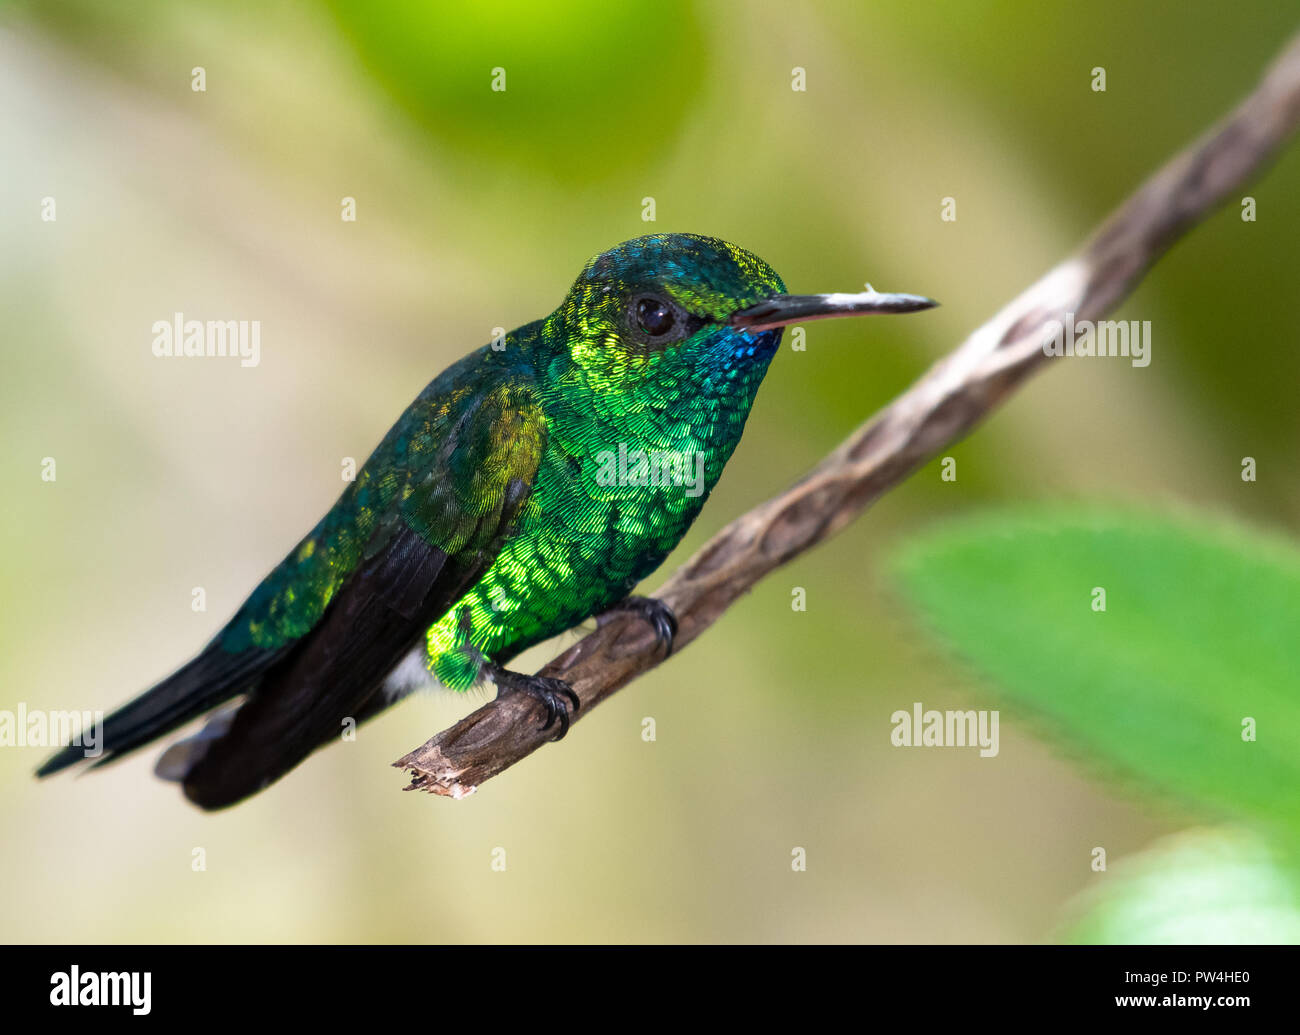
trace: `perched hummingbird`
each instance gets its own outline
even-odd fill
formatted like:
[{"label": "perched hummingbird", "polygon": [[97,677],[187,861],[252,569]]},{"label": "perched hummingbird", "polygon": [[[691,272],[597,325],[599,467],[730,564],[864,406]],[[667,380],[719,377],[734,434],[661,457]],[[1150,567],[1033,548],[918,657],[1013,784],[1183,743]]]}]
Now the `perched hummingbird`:
[{"label": "perched hummingbird", "polygon": [[[368,719],[418,686],[436,683],[459,691],[490,679],[500,693],[525,693],[546,705],[546,726],[563,736],[579,700],[568,685],[504,668],[519,652],[603,612],[630,609],[647,620],[670,651],[677,622],[665,604],[628,594],[662,563],[693,522],[739,441],[753,401],[787,325],[821,318],[923,310],[937,303],[915,295],[881,293],[788,295],[779,276],[760,257],[726,242],[696,235],[654,234],[622,244],[589,260],[558,310],[459,360],[431,382],[401,416],[330,511],[255,589],[232,619],[191,662],[104,720],[101,764],[118,758],[237,697],[193,736],[167,748],[157,764],[158,776],[180,782],[188,799],[207,810],[228,806],[260,790],[339,735],[344,721]],[[84,749],[69,745],[37,770],[43,777],[83,760]]]}]

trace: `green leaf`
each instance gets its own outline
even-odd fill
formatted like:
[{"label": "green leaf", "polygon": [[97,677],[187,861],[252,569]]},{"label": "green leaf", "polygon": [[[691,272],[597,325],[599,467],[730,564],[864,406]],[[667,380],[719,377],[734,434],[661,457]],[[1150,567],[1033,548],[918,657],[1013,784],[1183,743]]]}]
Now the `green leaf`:
[{"label": "green leaf", "polygon": [[[1300,550],[1263,533],[1206,520],[1119,511],[1050,510],[989,515],[940,528],[912,542],[895,560],[905,590],[949,644],[998,683],[1013,709],[1034,716],[1072,748],[1207,810],[1256,820],[1295,841],[1300,835]],[[1105,611],[1094,610],[1095,590],[1105,590]],[[1255,724],[1256,741],[1242,735],[1249,719]]]},{"label": "green leaf", "polygon": [[1294,872],[1264,842],[1244,831],[1198,830],[1173,837],[1106,872],[1094,874],[1094,886],[1074,903],[1070,911],[1076,918],[1068,923],[1062,941],[1094,944],[1300,944],[1300,897]]},{"label": "green leaf", "polygon": [[705,39],[693,5],[686,0],[611,2],[607,0],[505,0],[457,5],[454,12],[427,0],[400,0],[380,5],[368,0],[327,0],[341,28],[378,79],[416,120],[454,151],[445,157],[468,169],[550,170],[570,185],[645,167],[671,154],[680,127],[704,83]]}]

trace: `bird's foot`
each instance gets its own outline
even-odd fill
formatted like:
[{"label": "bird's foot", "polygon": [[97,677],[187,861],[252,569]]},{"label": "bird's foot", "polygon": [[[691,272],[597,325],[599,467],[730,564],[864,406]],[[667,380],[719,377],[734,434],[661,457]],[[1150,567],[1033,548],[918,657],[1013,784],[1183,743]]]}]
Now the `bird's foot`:
[{"label": "bird's foot", "polygon": [[645,620],[653,628],[657,642],[665,647],[665,656],[671,655],[678,628],[677,620],[670,606],[657,599],[639,596],[629,596],[597,617],[597,627],[604,625],[619,613],[631,613]]},{"label": "bird's foot", "polygon": [[580,698],[569,684],[559,679],[517,673],[495,665],[485,667],[485,673],[498,687],[498,697],[508,693],[523,693],[541,702],[546,708],[547,718],[541,729],[549,729],[558,722],[560,728],[553,739],[560,740],[567,734],[570,724],[570,705],[575,713],[580,707]]}]

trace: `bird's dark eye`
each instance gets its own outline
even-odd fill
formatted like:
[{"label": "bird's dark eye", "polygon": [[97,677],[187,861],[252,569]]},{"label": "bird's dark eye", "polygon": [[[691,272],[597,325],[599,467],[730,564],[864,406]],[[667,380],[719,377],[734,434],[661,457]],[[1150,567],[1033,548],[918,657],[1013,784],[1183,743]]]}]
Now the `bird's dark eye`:
[{"label": "bird's dark eye", "polygon": [[650,338],[659,338],[673,330],[677,320],[675,311],[663,300],[651,297],[644,297],[635,302],[635,313],[639,327]]}]

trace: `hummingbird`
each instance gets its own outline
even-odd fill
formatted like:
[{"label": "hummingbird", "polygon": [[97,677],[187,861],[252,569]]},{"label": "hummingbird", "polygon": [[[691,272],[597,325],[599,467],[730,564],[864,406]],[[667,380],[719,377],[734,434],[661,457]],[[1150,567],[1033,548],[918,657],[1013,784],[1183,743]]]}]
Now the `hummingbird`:
[{"label": "hummingbird", "polygon": [[[825,318],[921,311],[938,303],[910,293],[788,294],[777,272],[755,254],[713,237],[657,233],[623,243],[588,260],[558,309],[461,358],[429,383],[394,424],[330,510],[253,592],[198,656],[105,719],[96,766],[119,758],[206,714],[201,730],[164,750],[154,770],[203,810],[228,807],[265,788],[318,749],[422,686],[463,691],[490,681],[500,694],[529,694],[559,740],[580,702],[567,683],[507,669],[514,656],[595,616],[629,610],[651,625],[665,652],[671,652],[677,621],[666,604],[631,592],[662,563],[694,521],[739,442],[756,394],[788,325]],[[87,759],[84,748],[69,744],[39,767],[40,778]]]}]

